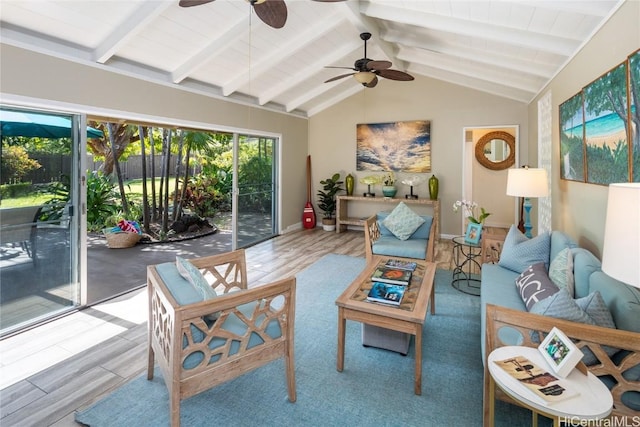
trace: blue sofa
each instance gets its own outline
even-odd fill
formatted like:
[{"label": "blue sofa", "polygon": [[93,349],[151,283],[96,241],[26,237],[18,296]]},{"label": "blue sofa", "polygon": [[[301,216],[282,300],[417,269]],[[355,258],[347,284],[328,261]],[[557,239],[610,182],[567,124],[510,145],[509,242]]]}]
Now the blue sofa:
[{"label": "blue sofa", "polygon": [[[584,297],[595,291],[599,292],[608,308],[618,330],[623,332],[627,335],[617,334],[616,338],[630,343],[634,350],[640,351],[640,290],[612,278],[601,271],[601,263],[590,251],[579,247],[570,237],[559,231],[552,231],[549,240],[549,260],[553,260],[558,253],[568,247],[573,255],[573,272],[575,283],[575,299]],[[483,264],[481,274],[481,341],[483,362],[486,361],[487,351],[486,346],[490,345],[489,352],[495,348],[494,343],[486,341],[487,323],[487,306],[512,309],[524,313],[510,317],[522,319],[522,324],[530,328],[540,316],[528,312],[515,283],[521,272],[508,269],[499,264]],[[503,345],[524,345],[522,335],[515,329],[507,328],[498,336]],[[624,404],[635,415],[640,415],[640,392],[626,394],[618,405]],[[633,380],[631,389],[640,390],[640,365],[636,365],[622,373],[626,380]],[[608,330],[596,326],[579,324],[588,336],[606,336]],[[598,363],[593,373],[602,378],[612,367],[608,365],[602,366]],[[553,325],[574,326],[577,322],[562,323],[567,321],[554,319]],[[624,355],[612,356],[614,364],[617,356],[620,361]],[[509,249],[505,246],[502,256]]]}]

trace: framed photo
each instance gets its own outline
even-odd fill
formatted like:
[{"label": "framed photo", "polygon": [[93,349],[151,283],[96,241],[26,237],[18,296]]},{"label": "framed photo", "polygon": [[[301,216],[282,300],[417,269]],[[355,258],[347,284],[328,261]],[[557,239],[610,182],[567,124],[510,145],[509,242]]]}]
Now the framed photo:
[{"label": "framed photo", "polygon": [[555,373],[564,379],[581,360],[583,356],[582,352],[565,334],[555,327],[554,327],[545,338],[538,348],[543,357]]},{"label": "framed photo", "polygon": [[482,225],[475,223],[469,223],[467,229],[465,236],[465,242],[472,244],[478,244],[480,240],[482,229]]}]

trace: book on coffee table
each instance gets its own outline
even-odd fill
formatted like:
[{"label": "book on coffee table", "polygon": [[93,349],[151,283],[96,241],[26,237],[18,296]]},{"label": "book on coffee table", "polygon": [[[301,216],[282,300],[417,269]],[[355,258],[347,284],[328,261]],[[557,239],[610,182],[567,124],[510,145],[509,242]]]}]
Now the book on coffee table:
[{"label": "book on coffee table", "polygon": [[369,301],[395,305],[400,305],[406,289],[406,287],[402,285],[397,285],[380,282],[373,282],[372,287],[368,294],[367,299]]},{"label": "book on coffee table", "polygon": [[397,268],[386,267],[383,265],[379,265],[376,269],[372,275],[370,280],[374,281],[407,286],[411,279],[412,272],[409,270]]},{"label": "book on coffee table", "polygon": [[408,261],[397,259],[390,259],[385,263],[385,267],[402,269],[404,270],[415,271],[417,267],[417,263],[415,262]]}]

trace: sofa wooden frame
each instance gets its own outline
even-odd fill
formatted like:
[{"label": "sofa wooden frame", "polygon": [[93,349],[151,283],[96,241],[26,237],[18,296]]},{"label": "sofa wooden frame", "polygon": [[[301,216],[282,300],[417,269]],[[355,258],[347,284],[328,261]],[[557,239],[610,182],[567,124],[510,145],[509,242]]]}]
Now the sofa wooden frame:
[{"label": "sofa wooden frame", "polygon": [[[555,326],[575,342],[579,348],[587,346],[601,362],[587,367],[592,374],[599,377],[608,376],[616,383],[611,390],[614,402],[611,417],[640,417],[640,412],[625,405],[622,400],[622,395],[626,392],[633,392],[637,393],[640,388],[640,381],[631,381],[623,378],[623,372],[640,363],[640,333],[583,324],[487,304],[486,309],[486,337],[485,358],[492,352],[496,348],[507,345],[500,340],[499,335],[500,328],[514,329],[519,331],[523,340],[522,345],[537,348],[539,344],[532,341],[530,331],[538,331],[542,342],[542,333],[546,334]],[[484,407],[483,415],[484,419],[484,426],[489,426],[489,373],[486,359],[485,359],[483,397]],[[614,363],[601,347],[610,346],[629,352],[619,364]],[[518,404],[505,394],[496,389],[496,397],[511,403]]]},{"label": "sofa wooden frame", "polygon": [[[365,220],[364,224],[365,242],[365,251],[367,264],[373,259],[373,245],[380,237],[380,231],[377,219],[377,214],[374,214]],[[433,262],[434,258],[435,223],[432,222],[430,229],[429,236],[425,256],[425,261]]]},{"label": "sofa wooden frame", "polygon": [[[224,294],[213,299],[182,306],[176,302],[154,265],[147,267],[147,277],[149,312],[148,339],[148,360],[147,379],[153,379],[155,362],[157,362],[169,392],[171,426],[180,426],[180,401],[185,399],[264,365],[279,358],[284,358],[288,398],[293,403],[296,399],[294,359],[295,276],[248,289],[244,250],[190,260],[212,282],[211,286],[220,293],[220,287],[224,288]],[[247,325],[245,335],[236,335],[221,327],[229,315],[235,315]],[[195,352],[201,352],[204,356],[198,365],[191,369],[184,368],[183,362]],[[279,338],[272,338],[265,332],[267,325],[273,320],[278,321],[281,333]],[[248,316],[239,311],[237,307],[252,302],[256,303],[252,315]],[[252,334],[258,334],[264,342],[247,349]],[[210,326],[205,322],[203,316],[218,312],[219,318]],[[212,350],[207,344],[213,339],[225,339],[225,344]],[[193,340],[193,326],[204,332],[204,339]],[[237,352],[231,351],[232,341],[241,343]],[[239,291],[228,293],[238,287]]]}]

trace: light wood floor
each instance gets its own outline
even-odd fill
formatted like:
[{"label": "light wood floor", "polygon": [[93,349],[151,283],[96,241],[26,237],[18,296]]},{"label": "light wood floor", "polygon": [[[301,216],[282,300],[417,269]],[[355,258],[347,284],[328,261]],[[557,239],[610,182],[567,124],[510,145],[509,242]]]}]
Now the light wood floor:
[{"label": "light wood floor", "polygon": [[[112,300],[72,314],[10,338],[0,341],[0,425],[5,426],[78,426],[74,420],[74,411],[86,407],[144,371],[146,363],[146,333],[147,307],[146,290],[142,289]],[[362,231],[350,231],[338,234],[316,229],[288,233],[247,249],[248,277],[253,285],[263,284],[287,275],[294,275],[329,252],[364,257],[364,237]],[[436,247],[436,258],[439,268],[451,269],[451,242],[443,239]]]}]

